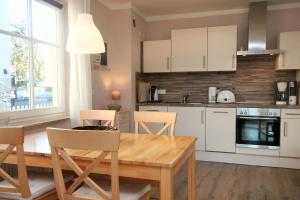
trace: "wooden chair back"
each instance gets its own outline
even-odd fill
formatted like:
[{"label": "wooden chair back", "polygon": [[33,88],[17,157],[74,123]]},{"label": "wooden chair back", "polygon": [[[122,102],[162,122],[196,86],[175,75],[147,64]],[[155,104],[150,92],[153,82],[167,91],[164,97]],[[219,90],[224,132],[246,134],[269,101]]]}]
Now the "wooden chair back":
[{"label": "wooden chair back", "polygon": [[[119,200],[119,188],[118,165],[118,152],[120,140],[120,134],[117,132],[102,132],[96,131],[74,130],[47,128],[48,138],[51,149],[51,153],[57,192],[60,199],[77,200],[86,200],[91,198],[85,197],[85,198],[74,195],[74,192],[83,182],[91,188],[96,193],[105,200]],[[111,181],[112,195],[110,195],[105,191],[90,178],[89,175],[93,170],[111,152]],[[83,170],[78,166],[65,149],[88,150],[99,151],[99,155]],[[65,162],[78,176],[67,190],[66,190],[62,173],[62,169],[60,165],[60,156]]]},{"label": "wooden chair back", "polygon": [[80,117],[81,125],[84,126],[86,121],[97,121],[101,120],[102,121],[107,121],[102,125],[106,126],[111,125],[109,126],[114,126],[115,121],[116,111],[112,110],[81,110],[80,113]]},{"label": "wooden chair back", "polygon": [[[8,127],[4,128],[0,128],[0,144],[4,144],[9,146],[0,154],[0,176],[4,179],[9,183],[12,185],[10,186],[0,186],[0,192],[20,193],[23,198],[27,198],[31,196],[28,180],[27,172],[25,163],[23,143],[24,143],[24,131],[23,127]],[[1,165],[4,161],[15,148],[16,148],[17,162],[18,176],[18,180],[17,180],[12,177],[1,168]]]},{"label": "wooden chair back", "polygon": [[[153,134],[160,135],[164,133],[168,128],[170,128],[169,133],[169,135],[173,136],[175,131],[176,115],[176,113],[174,112],[154,112],[142,111],[144,112],[139,111],[135,111],[134,113],[135,127],[135,133],[138,134],[139,132],[139,125],[149,134]],[[163,128],[156,133],[153,133],[150,129],[145,123],[164,123],[164,124]]]}]

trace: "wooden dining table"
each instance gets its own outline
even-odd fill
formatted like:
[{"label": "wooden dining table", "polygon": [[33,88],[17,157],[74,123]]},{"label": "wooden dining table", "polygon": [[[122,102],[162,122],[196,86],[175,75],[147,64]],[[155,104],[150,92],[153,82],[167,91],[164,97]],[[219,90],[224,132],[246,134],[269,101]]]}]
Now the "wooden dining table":
[{"label": "wooden dining table", "polygon": [[[160,200],[170,200],[174,199],[173,188],[174,177],[181,168],[187,163],[188,169],[188,195],[187,200],[195,200],[195,145],[196,137],[170,136],[160,136],[144,134],[121,133],[120,138],[120,144],[118,157],[119,161],[119,176],[159,182],[160,188]],[[26,166],[30,166],[46,168],[52,168],[51,153],[46,132],[42,132],[38,133],[25,135],[24,142],[25,161]],[[100,153],[95,151],[79,150],[67,150],[79,166],[83,168],[89,164],[91,158],[94,158]],[[106,174],[110,174],[110,157],[109,155],[105,158],[105,162],[99,164],[92,173]],[[16,154],[11,154],[6,158],[5,163],[16,164]],[[68,170],[71,168],[61,159],[61,165],[63,169]],[[4,149],[4,145],[0,145],[0,151]]]}]

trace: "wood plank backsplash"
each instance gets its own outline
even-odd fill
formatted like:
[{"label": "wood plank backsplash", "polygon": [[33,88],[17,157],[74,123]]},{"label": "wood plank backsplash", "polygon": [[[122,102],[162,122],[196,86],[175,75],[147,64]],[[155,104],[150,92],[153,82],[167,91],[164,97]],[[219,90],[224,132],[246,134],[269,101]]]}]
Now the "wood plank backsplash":
[{"label": "wood plank backsplash", "polygon": [[192,102],[201,102],[206,103],[208,100],[208,86],[214,86],[219,88],[222,90],[228,89],[234,92],[236,96],[236,100],[239,102],[243,102],[274,103],[274,96],[275,92],[274,89],[275,81],[279,81],[296,80],[296,71],[275,71],[275,57],[244,57],[246,58],[239,59],[237,63],[237,72],[208,72],[186,73],[151,73],[147,74],[141,73],[136,74],[138,80],[150,81],[152,85],[158,86],[159,89],[166,89],[166,95],[159,95],[161,102],[179,102],[185,93],[190,93],[190,98]]}]

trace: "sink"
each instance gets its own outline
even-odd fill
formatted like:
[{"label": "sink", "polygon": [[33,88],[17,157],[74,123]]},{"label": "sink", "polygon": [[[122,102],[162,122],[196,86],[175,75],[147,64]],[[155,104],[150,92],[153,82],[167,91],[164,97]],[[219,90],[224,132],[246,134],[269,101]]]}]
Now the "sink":
[{"label": "sink", "polygon": [[191,102],[189,103],[185,103],[188,104],[192,104],[197,105],[204,104],[200,102]]},{"label": "sink", "polygon": [[187,103],[177,102],[164,102],[167,104],[177,104],[190,105],[200,105],[204,103],[198,102],[191,102]]}]

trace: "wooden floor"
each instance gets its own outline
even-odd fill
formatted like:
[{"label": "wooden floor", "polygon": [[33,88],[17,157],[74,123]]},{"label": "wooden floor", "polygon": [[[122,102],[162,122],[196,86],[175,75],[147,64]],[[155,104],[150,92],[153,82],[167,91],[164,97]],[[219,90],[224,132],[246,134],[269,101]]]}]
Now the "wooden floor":
[{"label": "wooden floor", "polygon": [[[197,200],[300,200],[300,170],[251,166],[208,162],[197,162],[197,179],[196,183],[197,185],[196,194]],[[187,176],[186,178],[187,171],[185,167],[175,178],[174,195],[176,200],[186,200],[187,186]],[[158,190],[154,190],[153,199],[158,199]]]}]

